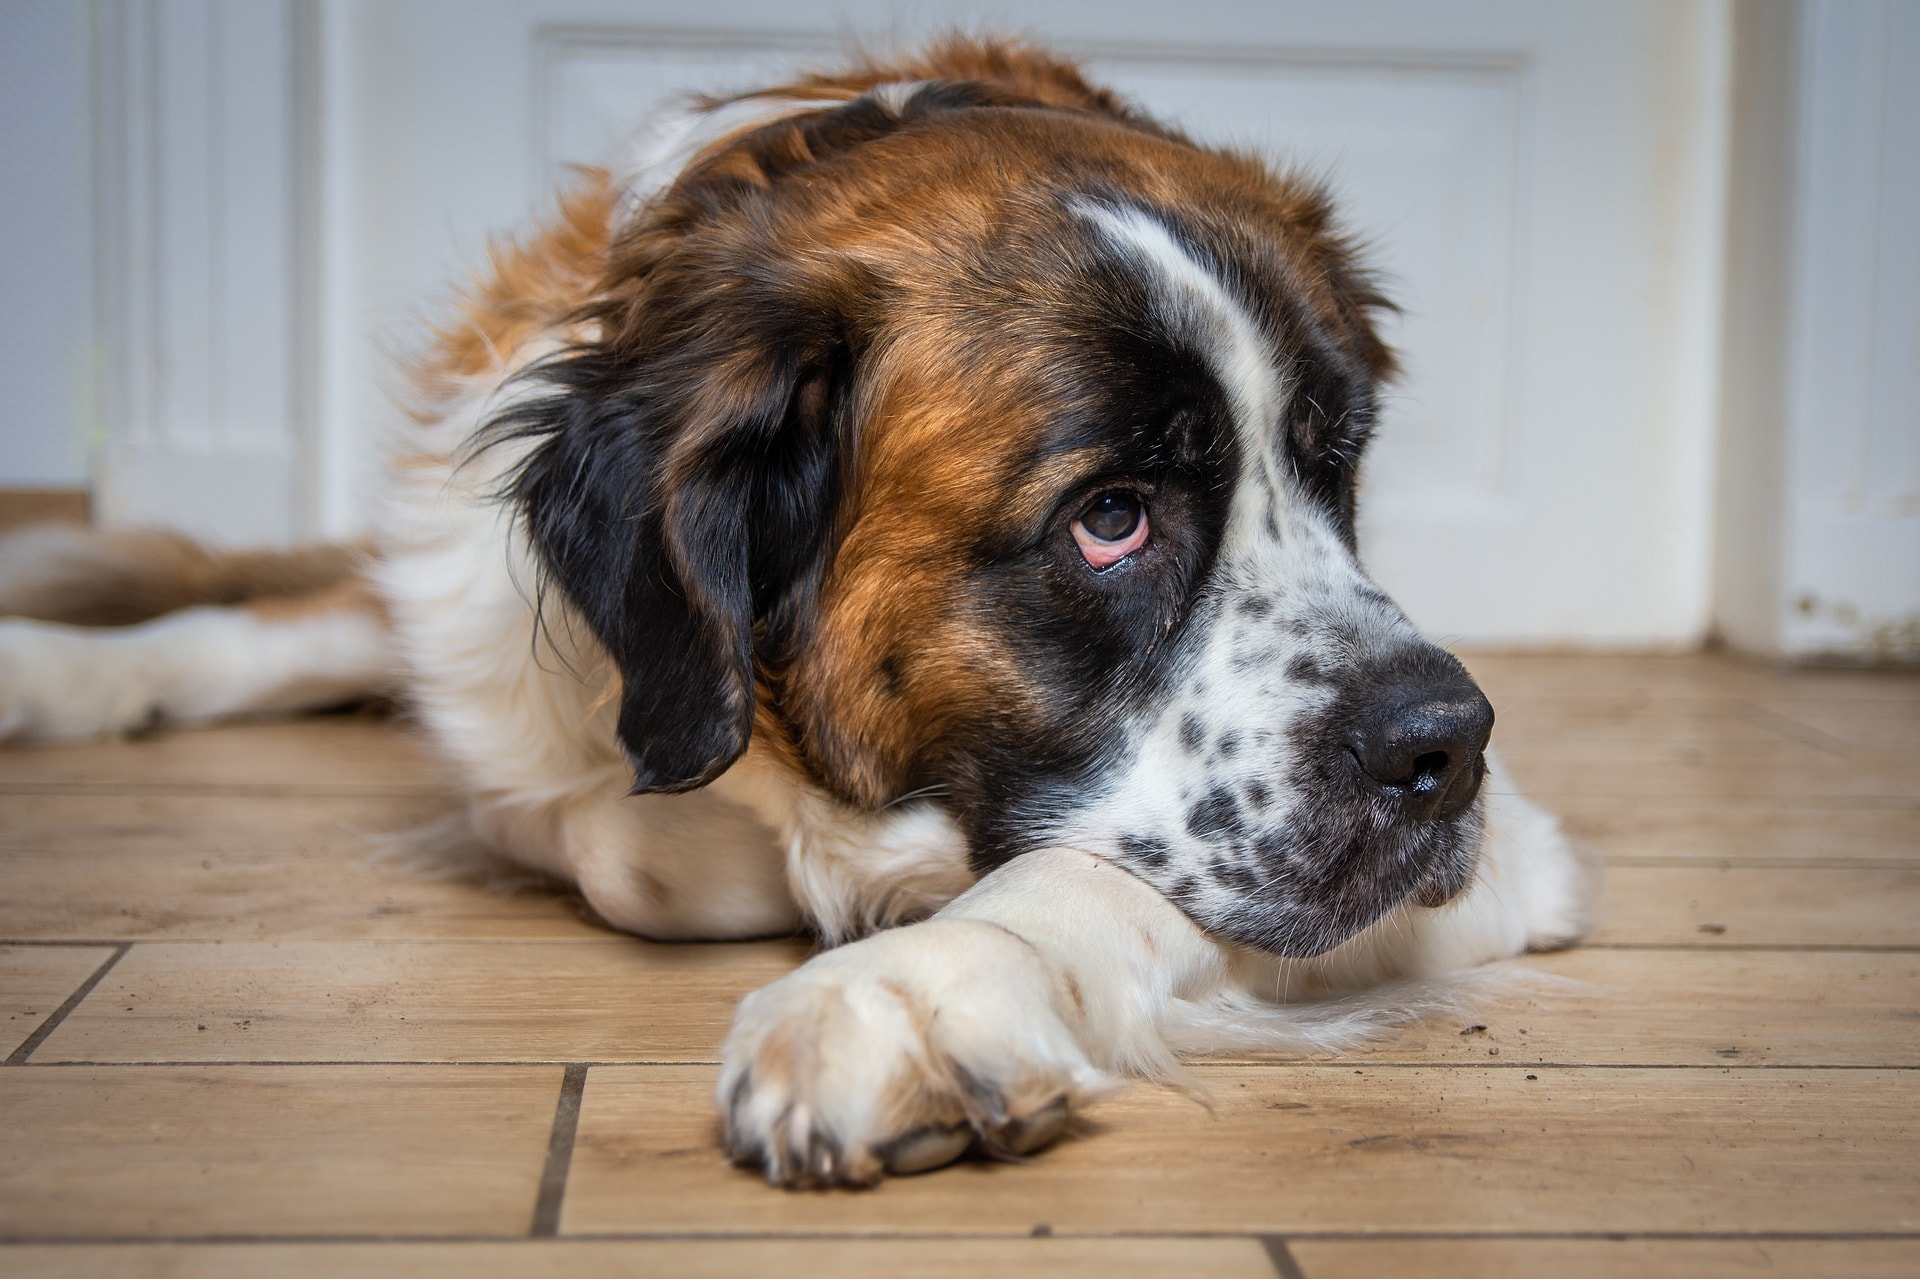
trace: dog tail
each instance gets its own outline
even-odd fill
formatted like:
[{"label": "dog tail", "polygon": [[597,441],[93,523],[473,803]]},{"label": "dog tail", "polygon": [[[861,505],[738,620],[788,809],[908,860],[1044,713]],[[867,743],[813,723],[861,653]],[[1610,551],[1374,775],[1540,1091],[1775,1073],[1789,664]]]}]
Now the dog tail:
[{"label": "dog tail", "polygon": [[0,615],[88,627],[128,627],[192,607],[295,600],[323,594],[351,581],[360,573],[368,553],[363,546],[336,544],[271,551],[226,552],[209,548],[179,534],[149,529],[100,529],[71,524],[44,524],[0,535]]},{"label": "dog tail", "polygon": [[232,719],[319,709],[390,694],[396,678],[395,644],[382,603],[372,588],[367,551],[340,545],[285,551],[223,553],[171,533],[43,525],[0,537],[0,742],[77,740]]}]

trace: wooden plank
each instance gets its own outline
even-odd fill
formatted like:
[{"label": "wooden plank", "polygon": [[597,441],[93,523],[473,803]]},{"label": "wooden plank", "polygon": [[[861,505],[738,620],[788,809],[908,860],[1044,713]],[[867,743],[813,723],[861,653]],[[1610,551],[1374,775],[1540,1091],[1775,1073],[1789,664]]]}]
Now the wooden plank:
[{"label": "wooden plank", "polygon": [[537,887],[509,893],[468,880],[431,877],[402,867],[382,866],[365,859],[306,853],[164,853],[147,858],[134,846],[78,860],[65,853],[0,852],[0,938],[99,940],[271,938],[583,938],[610,935],[611,930],[590,921],[574,896]]},{"label": "wooden plank", "polygon": [[438,798],[363,796],[220,796],[176,795],[17,795],[0,797],[0,938],[45,939],[605,937],[610,931],[587,920],[578,897],[506,875],[458,874],[451,864],[425,855],[402,856],[392,837],[443,809]]},{"label": "wooden plank", "polygon": [[1613,866],[1606,871],[1597,926],[1587,943],[1680,946],[1743,946],[1920,947],[1920,868],[1915,866],[1862,869],[1839,867]]},{"label": "wooden plank", "polygon": [[[441,810],[440,801],[423,797],[33,795],[0,797],[0,939],[585,937],[595,933],[574,897],[533,887],[511,893],[489,891],[469,879],[437,877],[429,865],[393,864],[376,855],[373,835],[405,829]],[[1571,828],[1630,863],[1613,868],[1597,940],[1646,944],[1907,945],[1920,941],[1920,924],[1899,900],[1917,887],[1909,870],[1722,865],[1734,847],[1791,862],[1794,854],[1920,855],[1920,811],[1807,815],[1798,824],[1751,815],[1744,823],[1698,815],[1710,844],[1686,843],[1677,829],[1640,836],[1594,829],[1588,817],[1575,816]],[[1633,866],[1639,853],[1712,862],[1704,866]],[[1745,830],[1761,843],[1739,845],[1735,832]],[[1698,931],[1717,922],[1724,933]]]},{"label": "wooden plank", "polygon": [[1920,706],[1920,672],[1908,667],[1871,668],[1787,666],[1726,654],[1641,655],[1635,654],[1518,654],[1468,651],[1461,658],[1495,703],[1537,696],[1573,696],[1662,700],[1710,697],[1727,699],[1789,696],[1815,698],[1841,703],[1884,703],[1895,700]]},{"label": "wooden plank", "polygon": [[616,938],[582,942],[448,943],[391,942],[155,943],[137,946],[39,1048],[35,1062],[406,1061],[713,1061],[738,999],[790,970],[807,952],[799,942],[673,946]]},{"label": "wooden plank", "polygon": [[29,947],[0,945],[0,1030],[0,1060],[4,1060],[34,1034],[49,1015],[112,955],[112,949],[93,947]]},{"label": "wooden plank", "polygon": [[1161,1279],[1172,1274],[1195,1279],[1273,1279],[1273,1269],[1259,1241],[1241,1238],[1146,1238],[1119,1239],[659,1240],[533,1240],[491,1243],[349,1243],[27,1246],[0,1250],[0,1268],[19,1279],[90,1279],[102,1275],[251,1279],[268,1274],[285,1279],[394,1276],[404,1279],[628,1279],[638,1275],[671,1275],[679,1279],[730,1279],[757,1274],[792,1279],[879,1275],[897,1279],[962,1279],[1006,1275],[1059,1276],[1063,1279]]},{"label": "wooden plank", "polygon": [[1783,742],[1779,750],[1764,756],[1736,757],[1702,750],[1695,756],[1681,750],[1635,753],[1613,750],[1588,754],[1571,746],[1504,757],[1518,785],[1528,794],[1604,797],[1621,804],[1682,799],[1732,806],[1790,796],[1798,800],[1883,801],[1910,804],[1920,797],[1920,757],[1895,754],[1846,759]]},{"label": "wooden plank", "polygon": [[1568,831],[1588,843],[1612,862],[1632,864],[1690,862],[1742,865],[1787,864],[1795,865],[1909,863],[1920,859],[1920,801],[1890,801],[1873,805],[1856,802],[1825,803],[1805,801],[1789,791],[1779,796],[1731,802],[1615,797],[1593,793],[1559,794],[1532,792],[1531,797],[1559,815]]},{"label": "wooden plank", "polygon": [[365,853],[377,837],[415,829],[452,811],[451,794],[391,795],[211,794],[155,793],[0,793],[0,850],[26,850],[84,857],[127,848],[151,854],[260,851],[316,853]]},{"label": "wooden plank", "polygon": [[1920,707],[1905,699],[1837,703],[1829,699],[1801,696],[1782,696],[1760,699],[1759,708],[1820,735],[1837,739],[1858,750],[1901,750],[1909,753],[1920,749]]},{"label": "wooden plank", "polygon": [[[801,944],[669,945],[613,941],[515,943],[311,942],[139,945],[37,1050],[35,1062],[410,1061],[711,1061],[739,998],[783,974],[806,954]],[[1480,1064],[1504,1053],[1503,1063],[1678,1065],[1757,1064],[1900,1066],[1920,1064],[1920,1024],[1911,1015],[1920,986],[1920,953],[1805,953],[1694,950],[1581,950],[1530,959],[1468,977],[1469,1011],[1401,1031],[1368,1055],[1381,1061]],[[1489,1029],[1464,1038],[1458,1031],[1476,1023]]]},{"label": "wooden plank", "polygon": [[1459,657],[1495,703],[1529,697],[1575,695],[1596,698],[1736,697],[1777,688],[1791,669],[1722,655],[1687,654],[1602,654],[1520,653],[1468,650]]},{"label": "wooden plank", "polygon": [[1165,1089],[1135,1086],[1095,1108],[1086,1131],[1024,1165],[968,1164],[861,1193],[772,1193],[756,1175],[725,1165],[717,1147],[710,1066],[602,1067],[589,1072],[562,1224],[563,1233],[735,1231],[744,1220],[766,1232],[882,1234],[1176,1232],[1260,1233],[1885,1232],[1920,1230],[1920,1132],[1912,1123],[1913,1072],[1828,1070],[1378,1068],[1341,1066],[1203,1068],[1213,1109]]},{"label": "wooden plank", "polygon": [[[1498,746],[1518,735],[1562,734],[1570,745],[1593,741],[1615,741],[1655,745],[1662,741],[1735,743],[1748,742],[1798,743],[1832,750],[1845,742],[1768,708],[1784,698],[1768,692],[1729,694],[1698,688],[1682,693],[1655,695],[1646,692],[1602,693],[1583,685],[1578,666],[1565,668],[1560,686],[1495,701],[1494,744]],[[1838,704],[1819,699],[1804,700],[1829,709],[1864,703]]]},{"label": "wooden plank", "polygon": [[1294,1240],[1289,1248],[1305,1279],[1377,1279],[1381,1276],[1418,1275],[1426,1279],[1607,1279],[1747,1279],[1758,1276],[1846,1276],[1850,1279],[1907,1279],[1920,1272],[1920,1240],[1786,1240],[1424,1239],[1420,1240]]},{"label": "wooden plank", "polygon": [[1685,951],[1595,949],[1532,957],[1467,975],[1465,1011],[1411,1025],[1380,1046],[1354,1056],[1354,1062],[1501,1064],[1514,1068],[1535,1063],[1573,1065],[1920,1066],[1920,955],[1904,953]]},{"label": "wooden plank", "polygon": [[1714,715],[1590,714],[1534,707],[1505,710],[1496,725],[1492,745],[1502,756],[1520,763],[1541,755],[1575,758],[1600,765],[1615,758],[1659,758],[1691,763],[1713,760],[1788,760],[1844,756],[1850,749],[1845,742],[1794,722],[1729,713],[1728,708],[1713,703]]},{"label": "wooden plank", "polygon": [[1815,699],[1837,706],[1864,708],[1903,705],[1920,710],[1920,668],[1906,665],[1871,667],[1830,667],[1808,666],[1780,668],[1764,689],[1755,691],[1752,696],[1764,702],[1777,698]]},{"label": "wooden plank", "polygon": [[425,750],[391,721],[368,715],[334,715],[169,732],[141,740],[6,748],[0,751],[0,793],[63,792],[89,794],[146,790],[227,793],[432,795],[447,790]]},{"label": "wooden plank", "polygon": [[562,1077],[561,1067],[230,1067],[214,1069],[39,1068],[28,1065],[0,1072],[0,1237],[18,1239],[370,1234],[520,1235],[528,1229]]},{"label": "wooden plank", "polygon": [[1518,772],[1535,763],[1576,765],[1591,769],[1650,765],[1698,770],[1744,770],[1765,767],[1828,767],[1852,757],[1845,743],[1803,727],[1807,740],[1788,738],[1775,728],[1739,719],[1716,725],[1689,725],[1600,723],[1555,715],[1498,724],[1493,745]]}]

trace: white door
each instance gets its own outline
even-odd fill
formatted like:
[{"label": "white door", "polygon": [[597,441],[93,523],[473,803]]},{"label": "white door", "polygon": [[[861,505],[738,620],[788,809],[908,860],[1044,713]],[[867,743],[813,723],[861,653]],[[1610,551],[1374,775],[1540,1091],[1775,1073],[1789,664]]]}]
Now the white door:
[{"label": "white door", "polygon": [[935,16],[863,0],[820,11],[767,0],[708,0],[697,9],[650,0],[331,0],[309,8],[298,55],[320,108],[307,184],[313,363],[301,411],[311,412],[313,532],[349,533],[363,523],[380,428],[394,419],[392,361],[495,234],[509,232],[542,207],[569,162],[602,160],[652,103],[674,90],[741,86],[832,52],[844,31],[910,39],[952,25],[1018,28],[1088,57],[1094,73],[1207,140],[1251,146],[1328,178],[1405,311],[1389,328],[1406,361],[1369,467],[1361,545],[1378,577],[1432,634],[1459,641],[1690,643],[1705,631],[1708,602],[1728,24],[1719,4],[1375,1],[1342,5],[1149,0],[945,7]]}]

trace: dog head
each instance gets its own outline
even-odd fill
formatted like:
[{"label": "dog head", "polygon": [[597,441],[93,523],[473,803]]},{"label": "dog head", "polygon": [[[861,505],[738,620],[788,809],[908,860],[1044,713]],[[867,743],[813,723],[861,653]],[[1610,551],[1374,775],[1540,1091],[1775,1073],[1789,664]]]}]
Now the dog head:
[{"label": "dog head", "polygon": [[1243,157],[1205,150],[1127,110],[1039,55],[972,46],[941,60],[883,86],[877,72],[786,91],[798,104],[707,148],[639,208],[616,239],[581,341],[533,373],[546,387],[508,412],[501,426],[538,439],[514,491],[548,570],[623,675],[619,729],[641,791],[682,791],[718,777],[755,737],[813,784],[868,810],[914,796],[946,808],[982,869],[1044,844],[1107,855],[1163,890],[1204,927],[1284,955],[1319,954],[1409,897],[1437,905],[1471,879],[1491,709],[1457,662],[1422,638],[1358,565],[1354,525],[1355,476],[1392,359],[1370,323],[1382,302],[1334,227],[1322,192]]}]

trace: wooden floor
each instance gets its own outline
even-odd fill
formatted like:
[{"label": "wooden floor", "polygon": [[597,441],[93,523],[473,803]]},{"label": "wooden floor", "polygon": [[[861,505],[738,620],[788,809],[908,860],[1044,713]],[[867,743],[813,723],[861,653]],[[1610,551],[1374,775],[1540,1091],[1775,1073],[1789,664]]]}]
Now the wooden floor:
[{"label": "wooden floor", "polygon": [[0,753],[0,1231],[4,1274],[776,1275],[1010,1273],[1215,1276],[1920,1274],[1920,675],[1778,670],[1721,659],[1484,658],[1472,662],[1500,711],[1497,739],[1517,775],[1610,864],[1605,920],[1584,949],[1523,962],[1553,979],[1347,1060],[1204,1064],[1210,1104],[1140,1085],[1095,1108],[1083,1132],[1026,1166],[975,1163],[863,1193],[778,1193],[721,1160],[710,1105],[715,1049],[735,1000],[799,960],[797,944],[654,946],[606,932],[559,895],[497,892],[380,863],[368,837],[439,812],[434,772],[393,725],[351,717],[180,734],[149,742]]}]

